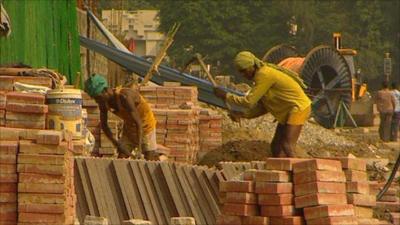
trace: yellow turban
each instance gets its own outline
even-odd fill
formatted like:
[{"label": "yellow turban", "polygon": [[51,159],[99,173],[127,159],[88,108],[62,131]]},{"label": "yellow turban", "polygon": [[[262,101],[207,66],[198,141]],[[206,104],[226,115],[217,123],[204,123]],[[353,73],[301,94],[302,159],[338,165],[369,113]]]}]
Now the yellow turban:
[{"label": "yellow turban", "polygon": [[241,70],[249,68],[254,66],[255,65],[259,68],[263,66],[264,64],[261,60],[257,58],[254,54],[248,51],[243,51],[239,53],[236,56],[234,60],[234,64],[238,70]]}]

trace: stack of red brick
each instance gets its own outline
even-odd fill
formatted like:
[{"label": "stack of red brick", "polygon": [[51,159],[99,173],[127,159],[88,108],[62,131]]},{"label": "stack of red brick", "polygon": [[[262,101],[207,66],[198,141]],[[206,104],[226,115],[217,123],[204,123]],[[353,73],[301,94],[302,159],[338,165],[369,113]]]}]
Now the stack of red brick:
[{"label": "stack of red brick", "polygon": [[168,86],[168,83],[167,86],[148,86],[140,88],[140,92],[150,104],[154,105],[154,108],[167,108],[174,109],[178,108],[183,104],[190,102],[193,104],[197,104],[198,100],[197,99],[198,93],[196,87],[182,86],[176,85]]},{"label": "stack of red brick", "polygon": [[18,222],[24,224],[52,223],[61,224],[72,224],[74,221],[74,208],[75,202],[73,180],[73,161],[69,150],[72,140],[64,141],[62,133],[57,131],[39,131],[36,135],[36,141],[20,141],[20,147],[18,157],[18,175],[19,179],[18,186]]},{"label": "stack of red brick", "polygon": [[[113,144],[108,138],[105,134],[103,130],[101,130],[100,139],[100,144],[99,153],[104,156],[112,156],[116,154],[117,150]],[[113,137],[117,140],[119,139],[118,133],[119,135],[120,120],[118,120],[114,114],[109,113],[108,116],[109,117],[108,121],[108,125],[112,133]]]},{"label": "stack of red brick", "polygon": [[20,76],[7,76],[1,75],[0,78],[0,91],[5,91],[7,92],[14,91],[14,83],[17,82],[30,85],[35,85],[42,86],[50,88],[52,87],[52,82],[50,78],[46,77],[40,77]]},{"label": "stack of red brick", "polygon": [[6,93],[6,112],[5,117],[6,121],[5,123],[6,127],[22,128],[39,129],[45,129],[46,125],[46,115],[48,111],[48,107],[45,103],[45,96],[40,94],[31,93],[11,92]]},{"label": "stack of red brick", "polygon": [[5,118],[6,110],[5,112],[6,104],[6,93],[0,91],[0,126],[5,126]]},{"label": "stack of red brick", "polygon": [[[387,217],[391,220],[393,224],[400,224],[400,203],[399,198],[400,188],[398,183],[393,182],[392,184],[383,195],[380,200],[376,202],[376,206],[377,210],[382,212],[385,211]],[[376,188],[374,193],[378,193],[383,188],[384,184],[382,182],[381,184],[377,183],[372,185],[371,189]]]},{"label": "stack of red brick", "polygon": [[199,138],[200,142],[199,159],[208,152],[222,145],[222,116],[215,113],[213,113],[209,110],[205,109],[200,109],[199,124]]},{"label": "stack of red brick", "polygon": [[347,204],[345,176],[340,162],[335,160],[319,159],[314,159],[294,164],[294,169],[295,201],[296,208],[302,208],[304,211],[304,215],[307,225],[314,225],[327,224],[325,225],[353,224],[357,225],[357,220],[354,213],[353,205]]},{"label": "stack of red brick", "polygon": [[9,225],[16,224],[17,220],[17,181],[18,183],[17,172],[16,159],[18,147],[18,141],[10,141],[0,140],[0,224]]}]

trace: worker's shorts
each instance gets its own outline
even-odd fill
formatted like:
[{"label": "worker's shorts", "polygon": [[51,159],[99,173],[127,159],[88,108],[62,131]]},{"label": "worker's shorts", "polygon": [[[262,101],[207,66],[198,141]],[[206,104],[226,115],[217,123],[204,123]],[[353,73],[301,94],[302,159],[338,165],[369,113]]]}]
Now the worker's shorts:
[{"label": "worker's shorts", "polygon": [[286,124],[293,125],[304,125],[304,124],[308,119],[311,113],[311,106],[308,107],[302,111],[300,111],[292,113],[289,114]]},{"label": "worker's shorts", "polygon": [[[154,129],[154,130],[147,134],[143,135],[142,140],[142,149],[143,153],[147,151],[155,151],[157,148],[156,133],[156,129]],[[138,142],[137,138],[132,138],[132,135],[125,134],[123,133],[121,138],[119,139],[119,143],[121,144],[123,148],[128,149],[130,150],[133,155],[137,155],[140,154],[137,150]]]}]

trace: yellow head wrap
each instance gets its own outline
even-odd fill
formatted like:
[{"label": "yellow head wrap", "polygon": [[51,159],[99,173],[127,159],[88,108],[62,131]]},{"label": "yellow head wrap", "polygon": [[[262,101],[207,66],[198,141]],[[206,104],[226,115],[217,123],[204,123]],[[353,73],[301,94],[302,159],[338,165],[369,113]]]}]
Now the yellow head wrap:
[{"label": "yellow head wrap", "polygon": [[261,60],[257,58],[254,54],[248,51],[243,51],[239,53],[238,53],[235,58],[234,60],[234,64],[238,70],[248,69],[249,68],[254,66],[255,65],[259,68],[261,68],[264,64]]}]

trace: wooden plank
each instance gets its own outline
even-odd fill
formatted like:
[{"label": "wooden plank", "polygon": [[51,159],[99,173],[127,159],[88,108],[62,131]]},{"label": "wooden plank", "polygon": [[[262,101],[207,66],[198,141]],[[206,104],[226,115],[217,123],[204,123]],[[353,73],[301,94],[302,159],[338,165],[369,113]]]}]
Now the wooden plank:
[{"label": "wooden plank", "polygon": [[103,193],[105,203],[106,201],[106,206],[107,214],[110,216],[106,217],[112,225],[113,224],[117,224],[121,222],[117,212],[121,209],[117,210],[116,203],[117,200],[113,197],[112,190],[113,189],[111,189],[114,184],[108,180],[108,176],[107,165],[108,163],[111,164],[109,159],[91,159],[93,160],[97,170],[100,185],[102,185],[103,189]]},{"label": "wooden plank", "polygon": [[136,160],[134,161],[130,161],[130,166],[131,166],[134,177],[137,184],[137,187],[141,196],[144,207],[145,208],[147,217],[146,220],[150,220],[153,224],[158,224],[156,218],[155,213],[152,207],[150,198],[146,189],[147,189],[144,182],[142,175],[139,168],[138,161]]},{"label": "wooden plank", "polygon": [[214,214],[213,214],[211,209],[207,202],[207,199],[201,188],[197,178],[195,175],[193,170],[194,170],[193,166],[189,166],[185,165],[187,166],[181,166],[182,171],[183,171],[186,176],[186,179],[188,183],[190,190],[193,191],[194,197],[195,197],[200,208],[199,212],[201,212],[205,219],[207,223],[207,224],[211,224],[215,223],[216,219]]},{"label": "wooden plank", "polygon": [[175,164],[175,170],[181,186],[183,190],[184,191],[180,193],[182,193],[186,196],[187,200],[188,203],[194,218],[195,218],[196,222],[200,224],[207,224],[206,220],[203,215],[201,211],[201,206],[198,202],[195,196],[195,195],[190,187],[189,183],[183,170],[182,165]]},{"label": "wooden plank", "polygon": [[89,214],[95,216],[100,216],[99,211],[95,198],[87,169],[84,159],[80,158],[76,158],[75,160],[77,167],[79,176],[79,180],[82,181],[82,185],[84,192],[86,202],[88,206],[89,212]]},{"label": "wooden plank", "polygon": [[155,214],[158,224],[167,224],[167,220],[165,217],[165,215],[161,206],[160,199],[159,199],[155,189],[150,175],[148,170],[145,166],[146,163],[149,163],[144,161],[139,161],[138,164],[141,173],[150,199],[151,204]]},{"label": "wooden plank", "polygon": [[149,171],[151,177],[157,194],[158,194],[158,198],[160,199],[161,206],[164,212],[166,220],[167,220],[167,224],[171,224],[170,218],[173,217],[177,217],[179,216],[176,208],[174,204],[173,205],[173,200],[170,192],[169,191],[167,184],[161,170],[161,168],[158,162],[149,162],[145,165]]},{"label": "wooden plank", "polygon": [[116,168],[116,172],[118,175],[122,180],[125,187],[126,193],[125,193],[128,199],[130,207],[132,211],[133,215],[130,219],[143,219],[143,220],[147,219],[146,211],[145,211],[139,190],[135,179],[133,173],[132,169],[130,165],[130,161],[126,160],[114,160],[114,165]]},{"label": "wooden plank", "polygon": [[180,217],[186,217],[191,216],[191,214],[183,201],[182,197],[179,192],[176,181],[175,182],[175,177],[173,177],[171,169],[168,163],[166,162],[161,162],[160,165],[162,172],[163,173],[169,190],[171,194],[172,198],[177,210],[179,218]]},{"label": "wooden plank", "polygon": [[94,196],[98,207],[99,215],[95,215],[98,216],[109,218],[109,215],[107,205],[104,194],[105,190],[103,189],[107,188],[100,183],[98,171],[94,161],[90,159],[86,159],[85,161],[90,180],[91,185],[94,191]]},{"label": "wooden plank", "polygon": [[214,196],[211,185],[210,185],[208,180],[205,174],[205,171],[199,168],[195,167],[193,170],[194,173],[196,177],[205,196],[208,204],[213,214],[215,220],[217,216],[220,215],[220,210],[218,205],[218,201],[215,200],[219,198],[216,196]]}]

